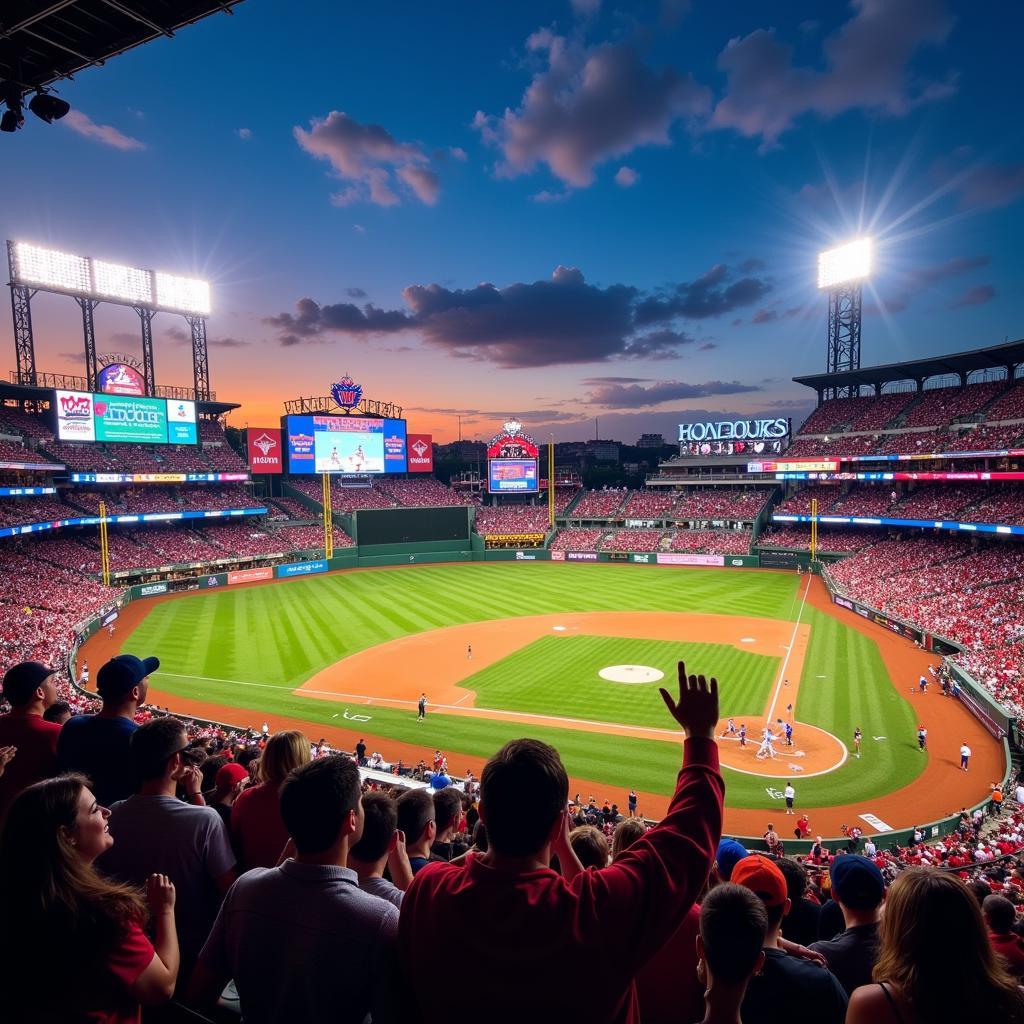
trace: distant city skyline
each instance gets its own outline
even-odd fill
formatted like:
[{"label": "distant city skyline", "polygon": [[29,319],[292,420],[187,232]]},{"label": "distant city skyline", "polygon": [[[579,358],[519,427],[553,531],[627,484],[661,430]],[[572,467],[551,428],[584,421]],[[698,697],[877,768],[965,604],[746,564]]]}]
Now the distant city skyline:
[{"label": "distant city skyline", "polygon": [[[331,383],[349,372],[369,397],[401,404],[412,430],[436,437],[488,439],[511,414],[539,441],[603,437],[634,444],[643,433],[661,433],[673,444],[681,421],[808,415],[815,396],[790,378],[825,369],[826,299],[814,284],[817,251],[865,233],[877,241],[876,269],[865,287],[862,359],[866,366],[974,348],[1024,336],[1018,300],[1024,275],[1016,239],[1024,235],[1024,138],[1019,119],[1021,6],[994,8],[953,0],[796,1],[769,11],[751,0],[720,6],[701,0],[570,0],[479,8],[465,0],[436,8],[405,2],[356,10],[311,0],[295,12],[252,0],[59,84],[73,114],[49,127],[31,116],[21,132],[0,137],[5,194],[3,236],[134,265],[210,279],[210,372],[217,398],[242,404],[231,425],[273,426],[291,397],[329,394]],[[80,313],[69,299],[39,294],[32,307],[40,371],[82,373]],[[160,313],[154,322],[157,382],[189,386],[192,366],[184,319]],[[130,309],[101,305],[96,314],[99,351],[139,352],[138,318]],[[0,367],[14,370],[11,318],[0,314]]]}]

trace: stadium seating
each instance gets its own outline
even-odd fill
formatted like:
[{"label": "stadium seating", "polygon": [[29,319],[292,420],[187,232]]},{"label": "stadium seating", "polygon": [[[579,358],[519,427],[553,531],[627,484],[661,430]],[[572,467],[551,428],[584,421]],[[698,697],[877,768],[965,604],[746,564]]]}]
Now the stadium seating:
[{"label": "stadium seating", "polygon": [[[823,526],[819,528],[817,542],[819,551],[841,553],[856,551],[875,540],[872,532],[865,530],[846,530],[834,527]],[[766,529],[759,535],[757,546],[761,547],[796,550],[809,550],[810,542],[810,525],[784,525],[774,524]]]},{"label": "stadium seating", "polygon": [[648,529],[623,529],[606,534],[600,542],[599,549],[606,551],[633,552],[654,552],[660,549],[664,531]]},{"label": "stadium seating", "polygon": [[0,498],[0,528],[73,517],[81,514],[78,510],[66,504],[57,496],[36,496],[21,498]]},{"label": "stadium seating", "polygon": [[587,490],[572,510],[572,517],[578,519],[609,518],[615,517],[631,493],[628,489],[620,489],[611,488],[599,490]]},{"label": "stadium seating", "polygon": [[[274,533],[285,545],[278,550],[295,551],[318,549],[322,550],[324,543],[324,535],[322,527],[318,525],[306,525],[304,526],[286,526],[277,528]],[[333,531],[333,543],[335,548],[353,547],[356,542],[340,527],[334,526]]]},{"label": "stadium seating", "polygon": [[557,551],[577,550],[584,551],[594,551],[604,532],[599,528],[564,528],[557,531],[550,545],[550,550]]},{"label": "stadium seating", "polygon": [[676,493],[676,500],[671,510],[671,519],[752,521],[759,515],[772,492],[769,487],[742,491],[734,488],[713,488],[704,490],[687,490]]},{"label": "stadium seating", "polygon": [[466,497],[432,477],[426,476],[403,478],[386,476],[375,481],[375,486],[382,494],[389,495],[397,505],[409,507],[442,507],[467,505],[471,503]]},{"label": "stadium seating", "polygon": [[996,422],[1004,420],[1015,420],[1024,419],[1024,377],[1021,377],[985,411],[985,420]]},{"label": "stadium seating", "polygon": [[555,509],[556,515],[561,515],[565,513],[568,507],[580,492],[580,488],[573,486],[556,486],[555,491]]},{"label": "stadium seating", "polygon": [[907,415],[904,424],[909,427],[924,426],[936,426],[951,423],[962,417],[970,416],[981,409],[1008,386],[1005,380],[972,384],[962,388],[954,387],[926,390]]},{"label": "stadium seating", "polygon": [[507,535],[539,533],[546,533],[549,528],[549,514],[546,506],[537,506],[515,505],[516,506],[482,507],[475,514],[475,531],[481,535]]},{"label": "stadium seating", "polygon": [[676,496],[673,492],[665,490],[642,490],[632,492],[622,509],[621,515],[628,519],[664,519],[675,504]]},{"label": "stadium seating", "polygon": [[671,531],[669,549],[674,552],[700,553],[730,555],[749,555],[752,536],[752,530],[718,530],[688,529]]}]

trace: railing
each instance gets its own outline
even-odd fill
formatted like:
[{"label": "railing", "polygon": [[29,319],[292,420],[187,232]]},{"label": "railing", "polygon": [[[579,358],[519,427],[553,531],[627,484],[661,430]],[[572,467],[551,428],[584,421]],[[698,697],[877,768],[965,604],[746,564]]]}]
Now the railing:
[{"label": "railing", "polygon": [[[34,387],[39,387],[84,392],[90,392],[87,378],[75,375],[51,373],[37,373]],[[193,387],[156,385],[154,397],[195,401],[216,401],[216,393],[211,391],[208,398],[198,399]],[[12,384],[20,384],[16,370],[9,373],[9,379]]]}]

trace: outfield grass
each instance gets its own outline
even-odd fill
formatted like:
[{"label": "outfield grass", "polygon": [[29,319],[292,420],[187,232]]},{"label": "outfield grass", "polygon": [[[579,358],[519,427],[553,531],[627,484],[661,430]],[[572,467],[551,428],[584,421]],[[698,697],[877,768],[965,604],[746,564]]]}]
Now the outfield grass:
[{"label": "outfield grass", "polygon": [[[799,608],[796,576],[770,573],[608,565],[498,564],[402,568],[307,578],[274,585],[203,593],[155,604],[140,625],[121,641],[124,650],[161,657],[160,690],[239,707],[236,724],[256,723],[271,711],[325,725],[344,725],[342,705],[290,693],[320,669],[358,651],[409,634],[460,623],[557,612],[594,611],[694,611],[795,620]],[[800,807],[830,806],[885,793],[912,780],[923,769],[927,756],[916,752],[911,705],[893,688],[874,642],[824,613],[805,607],[802,620],[813,626],[796,717],[834,733],[847,744],[857,724],[864,730],[864,757],[826,776],[796,781]],[[535,643],[470,679],[481,704],[571,716],[672,727],[666,712],[657,708],[657,686],[624,686],[597,681],[620,706],[613,715],[600,713],[604,696],[571,691],[568,683],[516,682],[516,661],[546,650]],[[599,637],[551,638],[554,645],[585,641],[588,674],[595,662],[654,664],[672,677],[673,647],[685,652],[693,669],[719,666],[725,714],[759,712],[777,661],[722,645],[678,644]],[[615,787],[670,794],[679,762],[679,744],[533,726],[528,732],[559,747],[570,773]],[[487,757],[506,740],[523,734],[523,725],[433,713],[419,726],[412,711],[374,706],[368,732],[406,742]],[[731,806],[771,806],[764,788],[781,783],[725,770]]]}]

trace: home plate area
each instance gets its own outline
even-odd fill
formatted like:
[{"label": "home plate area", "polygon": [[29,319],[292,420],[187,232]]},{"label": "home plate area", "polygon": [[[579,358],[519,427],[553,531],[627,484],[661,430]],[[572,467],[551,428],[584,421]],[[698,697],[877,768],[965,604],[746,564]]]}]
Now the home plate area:
[{"label": "home plate area", "polygon": [[656,682],[664,678],[664,672],[650,666],[634,665],[613,665],[599,670],[598,674],[601,678],[612,682],[624,684],[643,684]]}]

